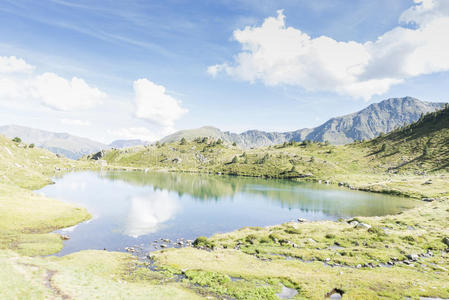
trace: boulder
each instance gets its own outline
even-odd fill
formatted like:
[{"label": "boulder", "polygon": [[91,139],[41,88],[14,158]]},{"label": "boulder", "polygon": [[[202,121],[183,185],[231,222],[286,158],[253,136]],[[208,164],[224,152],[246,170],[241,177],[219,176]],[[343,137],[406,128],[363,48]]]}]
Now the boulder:
[{"label": "boulder", "polygon": [[358,223],[356,226],[356,228],[360,228],[369,229],[371,228],[371,225],[364,223]]}]

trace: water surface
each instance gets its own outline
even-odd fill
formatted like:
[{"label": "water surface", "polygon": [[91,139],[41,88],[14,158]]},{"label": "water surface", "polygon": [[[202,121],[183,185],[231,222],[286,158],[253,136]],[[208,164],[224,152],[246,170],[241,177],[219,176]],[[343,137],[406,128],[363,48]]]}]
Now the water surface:
[{"label": "water surface", "polygon": [[106,172],[82,172],[70,173],[54,179],[56,184],[47,186],[40,190],[42,194],[87,208],[94,218],[76,226],[59,231],[70,236],[59,256],[86,249],[102,249],[122,251],[128,246],[140,245],[146,250],[154,250],[153,241],[162,238],[174,240],[179,238],[194,239],[199,236],[210,236],[215,233],[228,232],[246,226],[261,226],[274,225],[301,218],[312,220],[335,220],[341,217],[360,216],[377,216],[396,213],[412,206],[414,201],[393,196],[355,191],[322,184],[300,183],[284,180],[280,180],[240,177],[169,173],[153,173],[117,171]]}]

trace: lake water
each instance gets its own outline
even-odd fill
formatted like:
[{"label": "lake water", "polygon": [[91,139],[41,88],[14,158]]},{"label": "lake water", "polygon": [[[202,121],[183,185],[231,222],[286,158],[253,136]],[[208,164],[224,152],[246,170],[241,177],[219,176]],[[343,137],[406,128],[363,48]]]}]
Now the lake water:
[{"label": "lake water", "polygon": [[70,236],[70,240],[64,242],[64,249],[56,255],[63,255],[86,249],[104,249],[124,252],[124,247],[138,245],[147,252],[156,249],[152,241],[164,238],[175,240],[181,238],[192,240],[199,236],[210,236],[215,233],[228,232],[246,226],[263,226],[279,224],[299,218],[311,220],[335,220],[341,217],[362,216],[377,216],[396,213],[412,206],[412,200],[386,195],[354,191],[322,184],[297,183],[292,181],[241,177],[170,173],[153,173],[119,171],[83,172],[69,173],[54,179],[57,184],[45,186],[39,193],[87,208],[94,218],[77,226],[57,231]]}]

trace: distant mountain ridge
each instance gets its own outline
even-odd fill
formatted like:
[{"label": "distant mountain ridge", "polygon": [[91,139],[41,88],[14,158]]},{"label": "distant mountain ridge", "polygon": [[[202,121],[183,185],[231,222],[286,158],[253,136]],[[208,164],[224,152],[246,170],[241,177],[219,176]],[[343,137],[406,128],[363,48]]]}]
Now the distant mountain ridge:
[{"label": "distant mountain ridge", "polygon": [[90,139],[76,136],[65,133],[52,132],[18,125],[8,125],[4,126],[0,126],[0,133],[10,138],[19,137],[25,143],[29,144],[33,143],[36,147],[44,148],[54,153],[73,159],[77,159],[85,155],[97,152],[101,150],[112,148],[121,148],[135,146],[149,143],[139,140],[118,140],[113,142],[109,145],[91,140]]},{"label": "distant mountain ridge", "polygon": [[113,148],[124,148],[136,146],[145,145],[149,144],[149,142],[138,139],[129,139],[131,140],[119,139],[121,140],[116,140],[109,144],[110,147]]},{"label": "distant mountain ridge", "polygon": [[365,108],[357,112],[339,117],[332,118],[321,125],[314,128],[308,128],[287,132],[268,132],[256,130],[251,130],[238,134],[226,131],[224,132],[216,128],[210,126],[202,127],[198,129],[185,130],[179,131],[162,139],[161,142],[172,142],[180,140],[181,138],[192,139],[205,136],[216,138],[220,138],[230,143],[235,143],[241,147],[246,148],[267,146],[286,142],[310,140],[315,141],[328,141],[333,144],[345,144],[357,140],[370,139],[375,137],[382,133],[386,133],[405,124],[409,124],[416,121],[420,118],[421,114],[425,114],[442,108],[445,103],[435,103],[422,101],[412,97],[406,97],[402,98],[390,98],[380,102],[372,104]]}]

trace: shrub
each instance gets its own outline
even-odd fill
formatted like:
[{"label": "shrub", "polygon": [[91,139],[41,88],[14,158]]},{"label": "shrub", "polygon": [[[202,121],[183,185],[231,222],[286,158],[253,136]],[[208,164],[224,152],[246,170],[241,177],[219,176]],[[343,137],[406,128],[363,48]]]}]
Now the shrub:
[{"label": "shrub", "polygon": [[297,228],[291,227],[289,227],[283,231],[287,232],[285,233],[292,234],[301,234],[301,230]]},{"label": "shrub", "polygon": [[215,247],[215,244],[206,237],[202,236],[199,237],[194,240],[193,245],[194,246],[198,248],[199,247],[204,247],[211,248],[211,249]]},{"label": "shrub", "polygon": [[247,243],[254,244],[255,242],[256,240],[257,242],[257,236],[253,234],[250,234],[246,236],[245,240]]},{"label": "shrub", "polygon": [[31,144],[27,147],[32,148],[36,147],[35,146],[34,144]]},{"label": "shrub", "polygon": [[269,158],[269,154],[267,154],[269,153],[265,154],[262,158],[257,161],[258,164],[262,164],[266,163]]},{"label": "shrub", "polygon": [[238,163],[238,159],[237,156],[234,156],[234,157],[231,162],[233,164]]},{"label": "shrub", "polygon": [[18,137],[16,137],[12,139],[12,141],[17,143],[21,143],[23,141]]},{"label": "shrub", "polygon": [[367,231],[372,234],[375,234],[379,236],[385,236],[386,234],[384,230],[378,227],[372,227],[367,230]]},{"label": "shrub", "polygon": [[187,142],[185,138],[183,137],[180,142],[180,145],[185,145]]}]

